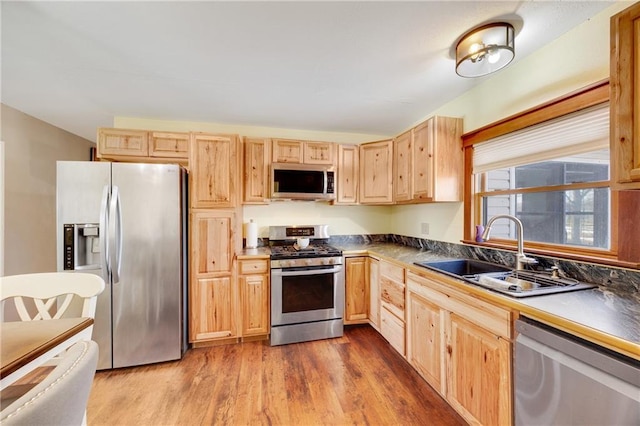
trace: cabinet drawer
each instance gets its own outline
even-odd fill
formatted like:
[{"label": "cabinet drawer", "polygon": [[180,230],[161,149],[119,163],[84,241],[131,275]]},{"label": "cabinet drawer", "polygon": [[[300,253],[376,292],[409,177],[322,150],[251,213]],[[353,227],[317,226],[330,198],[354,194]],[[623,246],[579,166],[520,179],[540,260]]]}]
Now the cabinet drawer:
[{"label": "cabinet drawer", "polygon": [[431,302],[468,320],[473,323],[482,325],[482,327],[497,335],[508,339],[511,338],[511,313],[510,311],[475,298],[470,297],[462,294],[447,294],[433,289],[443,287],[436,282],[409,272],[407,278],[407,286],[410,291],[420,295]]},{"label": "cabinet drawer", "polygon": [[404,320],[405,300],[405,285],[391,280],[387,277],[381,275],[380,279],[381,297],[381,302],[395,315]]},{"label": "cabinet drawer", "polygon": [[401,283],[405,283],[405,272],[404,268],[395,265],[387,262],[381,261],[379,271],[381,276],[385,276],[393,280]]},{"label": "cabinet drawer", "polygon": [[383,306],[380,313],[381,323],[380,331],[382,335],[391,345],[395,349],[404,357],[405,355],[405,324],[393,314]]},{"label": "cabinet drawer", "polygon": [[248,274],[263,274],[268,273],[269,269],[268,259],[250,259],[248,260],[239,260],[239,273],[243,275]]}]

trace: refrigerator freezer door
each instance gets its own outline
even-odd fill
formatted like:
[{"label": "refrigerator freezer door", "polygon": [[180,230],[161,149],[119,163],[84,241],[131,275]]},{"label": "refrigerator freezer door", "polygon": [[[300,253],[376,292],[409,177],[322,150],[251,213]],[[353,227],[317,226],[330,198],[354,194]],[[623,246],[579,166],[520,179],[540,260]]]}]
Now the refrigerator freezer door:
[{"label": "refrigerator freezer door", "polygon": [[123,367],[177,359],[181,358],[181,271],[181,215],[180,170],[178,166],[169,165],[113,163],[112,185],[118,186],[121,212],[122,247],[119,282],[113,285],[113,368]]},{"label": "refrigerator freezer door", "polygon": [[[57,271],[64,271],[63,257],[64,251],[64,224],[99,224],[101,220],[101,205],[104,189],[110,187],[111,163],[89,162],[75,162],[59,161],[57,165],[57,192],[56,196],[57,212]],[[94,273],[105,278],[105,290],[98,297],[95,320],[92,338],[99,344],[99,352],[98,369],[112,368],[111,337],[111,287],[108,275],[103,262],[95,269],[91,270],[83,269],[77,272]],[[104,229],[98,229],[100,243],[98,246],[100,251],[104,251],[106,233]]]}]

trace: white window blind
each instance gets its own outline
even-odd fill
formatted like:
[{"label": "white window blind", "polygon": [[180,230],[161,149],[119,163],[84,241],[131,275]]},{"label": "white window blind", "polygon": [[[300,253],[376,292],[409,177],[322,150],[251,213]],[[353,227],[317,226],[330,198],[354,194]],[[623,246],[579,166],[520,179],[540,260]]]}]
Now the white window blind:
[{"label": "white window blind", "polygon": [[607,103],[583,110],[474,145],[473,164],[473,173],[479,173],[497,169],[524,165],[608,148],[609,144],[609,104]]}]

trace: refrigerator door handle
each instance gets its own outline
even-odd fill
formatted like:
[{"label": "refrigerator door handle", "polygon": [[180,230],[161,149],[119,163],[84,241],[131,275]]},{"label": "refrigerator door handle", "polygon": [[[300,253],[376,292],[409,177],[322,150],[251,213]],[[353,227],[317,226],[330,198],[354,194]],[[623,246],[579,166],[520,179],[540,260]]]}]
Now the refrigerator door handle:
[{"label": "refrigerator door handle", "polygon": [[105,283],[109,283],[110,268],[109,261],[109,244],[108,240],[109,214],[108,208],[109,202],[109,185],[104,185],[100,208],[100,217],[99,232],[100,248],[103,279],[104,279]]},{"label": "refrigerator door handle", "polygon": [[122,256],[123,231],[122,226],[121,204],[118,187],[114,185],[112,188],[112,194],[109,212],[109,235],[111,248],[109,249],[110,265],[113,282],[114,284],[119,283],[120,267]]}]

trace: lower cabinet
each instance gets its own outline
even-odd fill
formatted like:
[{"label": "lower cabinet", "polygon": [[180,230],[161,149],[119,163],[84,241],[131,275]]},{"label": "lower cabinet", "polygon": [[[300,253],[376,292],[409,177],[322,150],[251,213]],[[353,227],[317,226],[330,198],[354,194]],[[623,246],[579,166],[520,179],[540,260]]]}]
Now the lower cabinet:
[{"label": "lower cabinet", "polygon": [[511,332],[512,316],[510,311],[456,291],[441,282],[436,274],[418,275],[408,271],[407,279],[407,359],[423,378],[447,400],[451,406],[471,424],[508,425],[512,423],[512,388],[511,369],[512,351]]},{"label": "lower cabinet", "polygon": [[242,259],[238,261],[239,277],[239,284],[241,296],[242,322],[242,337],[266,337],[269,333],[270,329],[269,318],[269,263],[268,259]]},{"label": "lower cabinet", "polygon": [[190,217],[190,260],[189,311],[190,322],[189,327],[190,341],[196,346],[221,340],[230,342],[238,337],[238,296],[233,243],[236,223],[236,215],[235,211],[217,210],[192,210]]},{"label": "lower cabinet", "polygon": [[447,341],[447,386],[446,399],[466,420],[486,425],[505,425],[511,423],[511,343],[476,324],[451,312],[447,327],[449,335]]},{"label": "lower cabinet", "polygon": [[370,302],[369,305],[369,319],[370,323],[375,329],[379,331],[380,325],[380,308],[381,304],[380,299],[379,266],[379,260],[369,256],[368,261],[369,287]]},{"label": "lower cabinet", "polygon": [[404,358],[405,352],[405,270],[401,267],[385,261],[379,261],[379,268],[380,298],[381,301],[380,314],[380,333]]},{"label": "lower cabinet", "polygon": [[368,257],[363,256],[357,257],[347,257],[345,260],[345,307],[344,324],[350,324],[367,323],[369,310],[369,285],[368,262]]}]

